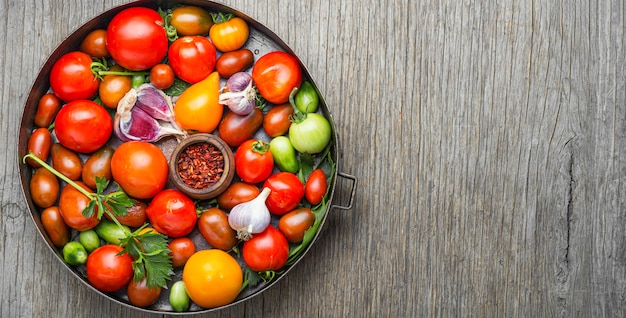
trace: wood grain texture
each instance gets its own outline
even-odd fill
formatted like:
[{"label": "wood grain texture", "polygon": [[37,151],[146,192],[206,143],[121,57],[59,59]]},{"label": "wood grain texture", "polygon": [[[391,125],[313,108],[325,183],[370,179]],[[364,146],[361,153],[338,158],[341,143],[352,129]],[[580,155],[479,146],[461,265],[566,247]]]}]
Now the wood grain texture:
[{"label": "wood grain texture", "polygon": [[[324,233],[303,260],[276,285],[247,302],[207,316],[212,317],[435,317],[466,316],[489,317],[613,317],[626,315],[626,119],[625,5],[623,1],[496,1],[492,0],[382,1],[261,0],[257,1],[228,0],[223,2],[255,18],[277,34],[298,54],[319,86],[333,116],[339,137],[340,171],[355,175],[359,181],[352,211],[331,210]],[[0,87],[0,159],[2,163],[0,221],[0,317],[157,317],[116,304],[93,292],[61,267],[33,226],[20,191],[15,150],[19,122],[28,91],[46,57],[72,31],[98,13],[127,1],[0,0]],[[340,205],[349,198],[350,181],[339,181],[335,202]]]}]

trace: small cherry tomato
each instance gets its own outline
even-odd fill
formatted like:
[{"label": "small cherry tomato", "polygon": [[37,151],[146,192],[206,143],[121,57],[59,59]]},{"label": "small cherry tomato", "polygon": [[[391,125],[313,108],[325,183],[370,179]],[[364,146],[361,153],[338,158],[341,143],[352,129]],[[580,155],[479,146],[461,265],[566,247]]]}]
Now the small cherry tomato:
[{"label": "small cherry tomato", "polygon": [[92,57],[85,53],[78,51],[74,51],[65,54],[54,63],[49,75],[51,89],[57,97],[66,102],[77,100],[91,99],[97,93],[100,80],[96,78],[91,69]]},{"label": "small cherry tomato", "polygon": [[197,216],[195,204],[192,200],[180,191],[173,189],[165,189],[157,194],[152,200],[146,210],[146,214],[152,225],[158,232],[170,237],[181,237],[191,233],[197,222]]},{"label": "small cherry tomato", "polygon": [[260,194],[260,190],[257,186],[243,182],[235,182],[228,187],[225,191],[216,198],[219,208],[223,209],[228,210],[232,209],[237,204],[250,201],[255,198]]},{"label": "small cherry tomato", "polygon": [[89,156],[83,166],[81,179],[86,185],[92,189],[96,190],[96,177],[101,177],[107,180],[112,180],[111,161],[114,151],[112,147],[105,145]]},{"label": "small cherry tomato", "polygon": [[170,24],[176,28],[177,33],[181,36],[200,35],[208,33],[213,24],[213,20],[209,12],[200,7],[187,5],[175,8],[171,14]]},{"label": "small cherry tomato", "polygon": [[36,205],[42,208],[48,208],[55,204],[59,196],[60,190],[59,181],[55,175],[44,167],[39,167],[33,174],[29,184],[31,196]]},{"label": "small cherry tomato", "polygon": [[209,208],[200,215],[197,225],[200,232],[205,239],[212,247],[226,251],[231,250],[238,242],[235,231],[230,226],[228,222],[228,217],[225,212],[217,208]]},{"label": "small cherry tomato", "polygon": [[279,172],[269,177],[264,184],[263,188],[268,187],[272,190],[266,201],[266,205],[271,213],[278,215],[282,215],[296,208],[304,196],[304,186],[300,180],[295,174],[288,172]]},{"label": "small cherry tomato", "polygon": [[230,147],[237,147],[245,141],[250,139],[261,126],[263,122],[263,115],[261,110],[255,107],[252,112],[246,115],[239,115],[233,112],[227,112],[218,127],[218,131],[220,138],[226,142]]},{"label": "small cherry tomato", "polygon": [[292,90],[300,86],[302,81],[302,70],[296,57],[288,53],[280,51],[274,51],[261,56],[254,65],[252,71],[252,77],[261,96],[274,105],[287,103]]},{"label": "small cherry tomato", "polygon": [[129,254],[125,253],[121,253],[124,249],[118,245],[106,244],[96,249],[88,256],[86,264],[86,275],[89,282],[97,289],[103,292],[113,292],[121,289],[129,284],[133,276],[133,271],[132,264],[133,260]]},{"label": "small cherry tomato", "polygon": [[[66,184],[61,191],[61,194],[59,200],[59,207],[60,213],[63,219],[68,226],[78,231],[85,231],[94,228],[100,221],[97,217],[97,207],[94,214],[90,217],[86,217],[83,215],[83,211],[89,203],[90,199],[78,190],[73,187],[72,185]],[[85,184],[79,181],[74,182],[89,192],[92,192]]]},{"label": "small cherry tomato", "polygon": [[[122,216],[116,216],[116,218],[120,223],[120,224],[135,228],[142,226],[146,222],[147,218],[146,214],[147,204],[144,202],[137,200],[132,206],[126,209],[126,214]],[[104,214],[108,220],[110,217],[108,214]]]},{"label": "small cherry tomato", "polygon": [[213,308],[226,305],[233,302],[239,293],[243,282],[243,272],[239,264],[235,258],[229,254],[219,249],[200,250],[192,255],[185,265],[183,271],[182,278],[188,294],[192,301],[203,308]]},{"label": "small cherry tomato", "polygon": [[326,176],[323,170],[319,169],[314,169],[311,173],[305,184],[305,197],[310,204],[315,205],[320,203],[324,197],[326,193],[328,188]]},{"label": "small cherry tomato", "polygon": [[43,210],[41,214],[41,221],[45,231],[48,235],[53,244],[57,247],[63,247],[70,239],[70,229],[64,221],[59,210],[58,206],[52,206]]},{"label": "small cherry tomato", "polygon": [[216,48],[222,52],[227,52],[240,49],[247,42],[249,35],[249,28],[246,22],[241,18],[230,15],[219,15],[217,19],[214,19],[214,23],[209,32],[209,36]]},{"label": "small cherry tomato", "polygon": [[305,232],[315,223],[315,216],[311,210],[303,207],[304,208],[299,208],[285,214],[279,219],[278,228],[283,234],[289,242],[294,243],[302,242]]},{"label": "small cherry tomato", "polygon": [[65,176],[72,180],[80,180],[82,173],[82,167],[83,165],[80,156],[75,152],[70,150],[63,146],[59,143],[54,143],[51,148],[50,155],[52,162],[52,167],[59,172]]},{"label": "small cherry tomato", "polygon": [[[52,136],[50,132],[47,128],[38,128],[33,131],[27,142],[27,146],[28,152],[33,152],[34,155],[43,161],[47,161],[50,151],[52,143]],[[41,165],[28,157],[27,162],[28,164],[34,167],[40,167]]]},{"label": "small cherry tomato", "polygon": [[54,118],[60,109],[62,104],[60,100],[57,96],[52,93],[47,93],[42,96],[39,101],[36,113],[34,118],[34,122],[35,126],[40,127],[48,128],[53,121]]},{"label": "small cherry tomato", "polygon": [[90,100],[77,100],[64,105],[59,111],[55,120],[55,134],[59,142],[64,146],[71,150],[81,153],[90,153],[95,151],[104,145],[109,139],[113,130],[113,122],[111,117],[106,109],[100,105]]},{"label": "small cherry tomato", "polygon": [[186,237],[179,237],[174,239],[167,245],[171,252],[169,253],[172,257],[172,266],[175,268],[182,267],[187,261],[196,251],[196,247],[194,243],[190,238]]},{"label": "small cherry tomato", "polygon": [[174,72],[171,67],[167,64],[158,64],[151,68],[149,76],[151,84],[155,87],[162,90],[169,88],[174,82],[175,76]]},{"label": "small cherry tomato", "polygon": [[201,36],[185,36],[174,41],[171,45],[168,52],[168,61],[176,76],[185,81],[192,84],[199,82],[206,78],[213,72],[216,61],[216,53],[215,48],[208,38]]},{"label": "small cherry tomato", "polygon": [[267,112],[264,118],[263,123],[263,129],[269,136],[274,137],[280,136],[286,134],[289,130],[291,123],[291,118],[294,113],[293,107],[289,104],[282,104],[273,107]]},{"label": "small cherry tomato", "polygon": [[269,143],[266,143],[261,140],[255,140],[251,139],[244,142],[237,148],[235,155],[235,166],[237,175],[245,182],[255,184],[266,180],[272,173],[274,166],[274,161],[271,153],[269,150]]},{"label": "small cherry tomato", "polygon": [[158,287],[148,287],[145,276],[143,279],[138,281],[131,279],[127,287],[127,293],[130,303],[136,306],[141,307],[146,307],[155,303],[161,294],[162,288],[157,286]]},{"label": "small cherry tomato", "polygon": [[254,61],[254,56],[252,52],[248,49],[241,49],[237,50],[223,53],[216,61],[216,71],[223,77],[227,78],[238,72],[243,71],[247,68],[253,65]]},{"label": "small cherry tomato", "polygon": [[[120,100],[130,91],[132,84],[131,76],[125,75],[108,74],[103,76],[103,78],[99,86],[99,95],[100,99],[105,106],[112,109],[116,109]],[[114,65],[108,70],[112,72],[119,72],[123,71],[122,67],[118,65]]]},{"label": "small cherry tomato", "polygon": [[250,239],[244,242],[242,250],[243,260],[250,269],[256,271],[276,271],[281,269],[286,263],[288,258],[289,250],[288,242],[283,234],[270,224],[263,232],[256,234]]},{"label": "small cherry tomato", "polygon": [[106,30],[102,29],[96,29],[88,34],[83,40],[80,46],[80,51],[81,51],[93,57],[97,58],[101,58],[108,57],[109,54],[106,48]]},{"label": "small cherry tomato", "polygon": [[169,168],[167,163],[167,159],[160,148],[151,143],[139,141],[130,141],[123,143],[115,150],[111,160],[111,169],[113,178],[129,196],[139,199],[148,199],[154,196],[164,188],[169,176]]}]

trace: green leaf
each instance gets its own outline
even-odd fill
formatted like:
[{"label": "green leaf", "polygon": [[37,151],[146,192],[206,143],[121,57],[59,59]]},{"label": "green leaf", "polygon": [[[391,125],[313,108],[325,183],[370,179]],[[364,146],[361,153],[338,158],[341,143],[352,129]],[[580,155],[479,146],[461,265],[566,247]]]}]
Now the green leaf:
[{"label": "green leaf", "polygon": [[121,245],[125,247],[122,253],[128,253],[135,261],[133,262],[134,280],[139,281],[146,277],[146,285],[149,287],[166,287],[168,281],[174,273],[168,247],[167,237],[162,234],[154,232],[147,232],[140,234],[142,227],[123,239]]},{"label": "green leaf", "polygon": [[176,77],[173,84],[168,88],[164,90],[164,93],[172,97],[181,95],[183,91],[187,89],[187,88],[192,85]]}]

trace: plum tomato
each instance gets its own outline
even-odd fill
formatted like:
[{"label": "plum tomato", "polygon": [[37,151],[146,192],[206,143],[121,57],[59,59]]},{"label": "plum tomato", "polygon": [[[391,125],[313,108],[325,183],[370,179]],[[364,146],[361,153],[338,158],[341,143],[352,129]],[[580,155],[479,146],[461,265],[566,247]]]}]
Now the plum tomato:
[{"label": "plum tomato", "polygon": [[159,63],[165,58],[168,48],[168,37],[164,28],[164,20],[158,12],[152,9],[145,7],[132,7],[123,10],[114,16],[108,25],[106,32],[106,48],[114,60],[120,65],[128,70],[139,71],[148,69]]},{"label": "plum tomato", "polygon": [[66,102],[77,100],[91,99],[97,93],[100,81],[93,73],[91,69],[92,58],[88,54],[78,51],[72,51],[62,56],[55,62],[50,72],[50,85],[53,92],[58,98]]},{"label": "plum tomato", "polygon": [[[37,157],[43,161],[47,161],[49,156],[52,144],[52,135],[47,128],[38,128],[33,131],[29,137],[27,142],[27,146],[28,152],[31,152]],[[40,167],[41,165],[28,157],[27,162],[28,164],[34,167]]]},{"label": "plum tomato", "polygon": [[269,143],[266,143],[261,140],[250,139],[242,143],[237,149],[235,155],[235,166],[237,175],[245,182],[255,184],[266,180],[272,173],[274,166],[274,161],[271,153],[269,149]]},{"label": "plum tomato", "polygon": [[238,242],[235,231],[229,226],[227,213],[218,208],[210,208],[203,212],[202,212],[198,220],[197,226],[201,234],[204,238],[212,247],[226,251],[231,250]]},{"label": "plum tomato", "polygon": [[263,188],[268,187],[272,190],[266,201],[266,205],[271,213],[278,215],[282,215],[296,208],[304,196],[304,186],[298,177],[294,173],[286,172],[280,172],[270,176],[264,183]]},{"label": "plum tomato", "polygon": [[252,71],[252,77],[261,96],[271,103],[276,105],[287,103],[290,95],[293,89],[300,87],[302,80],[302,70],[296,57],[288,53],[280,51],[274,51],[261,56],[254,65]]},{"label": "plum tomato", "polygon": [[62,247],[70,241],[70,229],[64,221],[57,206],[52,206],[43,210],[41,214],[41,221],[44,228],[50,239],[56,247]]},{"label": "plum tomato", "polygon": [[162,288],[158,286],[154,287],[147,287],[147,280],[145,277],[141,280],[137,280],[131,279],[127,287],[127,293],[130,303],[136,306],[141,307],[146,307],[155,303],[161,294]]},{"label": "plum tomato", "polygon": [[219,14],[216,20],[214,17],[214,23],[209,32],[209,36],[217,49],[222,52],[228,52],[240,49],[247,42],[249,35],[249,28],[246,22],[241,18],[226,14],[228,15]]},{"label": "plum tomato", "polygon": [[108,57],[109,54],[106,48],[106,30],[102,29],[97,29],[90,32],[82,41],[80,45],[80,51],[84,52],[89,55],[96,58],[101,58]]},{"label": "plum tomato", "polygon": [[288,241],[292,243],[297,243],[302,242],[305,232],[315,223],[315,214],[308,208],[304,207],[302,208],[298,208],[285,214],[279,219],[278,228]]},{"label": "plum tomato", "polygon": [[111,161],[114,151],[112,147],[105,145],[89,156],[84,163],[82,169],[82,177],[81,179],[89,188],[96,190],[96,177],[101,177],[107,180],[112,180]]},{"label": "plum tomato", "polygon": [[305,184],[305,197],[310,204],[315,205],[321,203],[327,191],[328,187],[326,176],[323,170],[318,168],[312,171],[310,175]]},{"label": "plum tomato", "polygon": [[263,232],[256,234],[250,239],[243,243],[242,252],[243,260],[250,269],[254,271],[275,271],[279,270],[286,264],[289,253],[289,247],[288,242],[283,234],[270,224]]},{"label": "plum tomato", "polygon": [[177,39],[173,42],[168,51],[168,61],[174,72],[179,78],[189,83],[193,84],[201,81],[211,74],[214,69],[216,61],[216,50],[210,40],[202,36],[186,36]]},{"label": "plum tomato", "polygon": [[195,204],[192,200],[180,191],[173,189],[165,189],[158,193],[152,200],[146,210],[146,214],[153,227],[160,233],[173,238],[185,236],[193,230],[197,222],[197,216]]},{"label": "plum tomato", "polygon": [[222,78],[223,77],[228,78],[234,74],[238,72],[243,71],[247,68],[253,65],[254,61],[254,56],[252,52],[248,49],[240,49],[235,51],[226,52],[220,55],[216,62],[216,70]]},{"label": "plum tomato", "polygon": [[71,180],[78,180],[81,178],[83,165],[80,156],[75,152],[68,149],[59,143],[54,143],[51,148],[50,155],[52,163],[52,167],[59,172]]},{"label": "plum tomato", "polygon": [[188,237],[179,237],[172,239],[168,245],[172,259],[172,267],[177,268],[182,267],[187,261],[196,251],[196,247],[194,242]]},{"label": "plum tomato", "polygon": [[227,112],[218,127],[218,131],[220,138],[226,142],[230,147],[237,147],[247,140],[251,138],[261,126],[263,122],[263,114],[261,110],[255,107],[252,112],[246,115],[239,115],[233,112]]},{"label": "plum tomato", "polygon": [[31,197],[36,205],[42,208],[48,208],[55,204],[59,196],[60,190],[60,185],[56,176],[46,168],[41,167],[36,170],[31,179],[29,185]]},{"label": "plum tomato", "polygon": [[170,25],[174,26],[179,36],[201,35],[207,34],[213,24],[213,20],[209,12],[202,8],[197,6],[185,5],[186,6],[181,6],[174,9],[171,14]]},{"label": "plum tomato", "polygon": [[221,194],[216,198],[219,208],[223,209],[228,210],[232,209],[237,204],[250,201],[257,197],[261,193],[258,187],[254,185],[243,182],[234,182]]},{"label": "plum tomato", "polygon": [[56,117],[54,130],[58,141],[64,146],[71,150],[81,153],[92,153],[104,145],[109,139],[113,130],[113,126],[112,119],[108,112],[105,108],[90,100],[77,100],[66,104],[61,108]]},{"label": "plum tomato", "polygon": [[46,93],[39,99],[37,110],[35,114],[34,121],[35,126],[47,128],[52,123],[54,118],[60,109],[61,107],[61,101],[57,96],[52,93]]},{"label": "plum tomato", "polygon": [[170,65],[166,64],[158,64],[151,68],[149,76],[150,82],[153,86],[159,89],[163,90],[169,88],[174,83],[175,79],[175,75],[173,70]]},{"label": "plum tomato", "polygon": [[169,174],[169,169],[166,158],[162,151],[155,145],[147,142],[139,141],[131,141],[123,143],[115,150],[111,159],[111,165],[112,177],[129,196],[138,199],[146,199],[151,198],[162,190],[167,182]]},{"label": "plum tomato", "polygon": [[189,259],[185,265],[183,270],[182,279],[185,284],[187,292],[192,301],[203,308],[213,308],[226,305],[234,301],[239,293],[241,289],[243,281],[243,272],[239,264],[235,258],[226,252],[218,249],[196,251]]},{"label": "plum tomato", "polygon": [[[59,202],[59,207],[60,213],[64,221],[69,227],[78,231],[83,231],[91,229],[98,225],[100,221],[97,217],[97,211],[90,217],[85,217],[82,212],[86,208],[90,201],[90,199],[71,185],[66,184],[61,191]],[[85,184],[79,181],[74,181],[77,185],[90,192],[92,192]]]},{"label": "plum tomato", "polygon": [[121,253],[124,249],[118,245],[106,244],[96,249],[88,256],[86,264],[86,272],[87,280],[97,289],[103,292],[113,292],[121,289],[129,284],[133,276],[132,257],[126,253]]},{"label": "plum tomato", "polygon": [[283,135],[287,133],[291,124],[291,118],[294,113],[293,107],[289,104],[283,104],[272,107],[267,113],[264,118],[262,127],[268,136],[275,137]]}]

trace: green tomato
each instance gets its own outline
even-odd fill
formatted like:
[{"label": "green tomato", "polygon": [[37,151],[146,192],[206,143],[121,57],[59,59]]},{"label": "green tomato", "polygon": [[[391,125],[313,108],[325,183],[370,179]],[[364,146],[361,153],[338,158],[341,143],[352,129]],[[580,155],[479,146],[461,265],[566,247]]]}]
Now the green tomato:
[{"label": "green tomato", "polygon": [[94,229],[98,236],[108,243],[116,245],[120,244],[122,239],[123,239],[131,232],[128,226],[123,225],[119,226],[115,223],[111,221],[106,220],[102,220]]},{"label": "green tomato", "polygon": [[94,250],[100,246],[100,239],[96,232],[92,229],[80,232],[79,237],[79,242],[81,243],[88,253],[90,253]]},{"label": "green tomato", "polygon": [[319,101],[319,97],[313,86],[310,82],[306,81],[302,83],[295,96],[295,103],[297,107],[301,112],[306,113],[312,113],[316,112],[318,107]]},{"label": "green tomato", "polygon": [[83,245],[78,242],[74,241],[69,241],[63,248],[63,255],[65,262],[71,265],[75,266],[85,264],[87,260],[88,254]]},{"label": "green tomato", "polygon": [[295,173],[299,170],[299,163],[297,159],[297,155],[295,150],[289,139],[285,136],[278,136],[271,140],[270,145],[270,151],[272,154],[275,163],[281,171],[285,171]]},{"label": "green tomato", "polygon": [[289,129],[289,139],[296,150],[301,153],[315,154],[321,152],[329,144],[331,137],[331,129],[329,121],[322,115],[315,113],[309,113],[304,120],[292,123]]},{"label": "green tomato", "polygon": [[131,76],[131,86],[132,88],[136,88],[145,83],[146,82],[146,78],[144,75],[136,74]]},{"label": "green tomato", "polygon": [[182,281],[176,281],[172,286],[170,290],[169,299],[170,304],[175,312],[181,312],[185,311],[189,308],[190,304],[190,299],[187,292],[185,283]]}]

